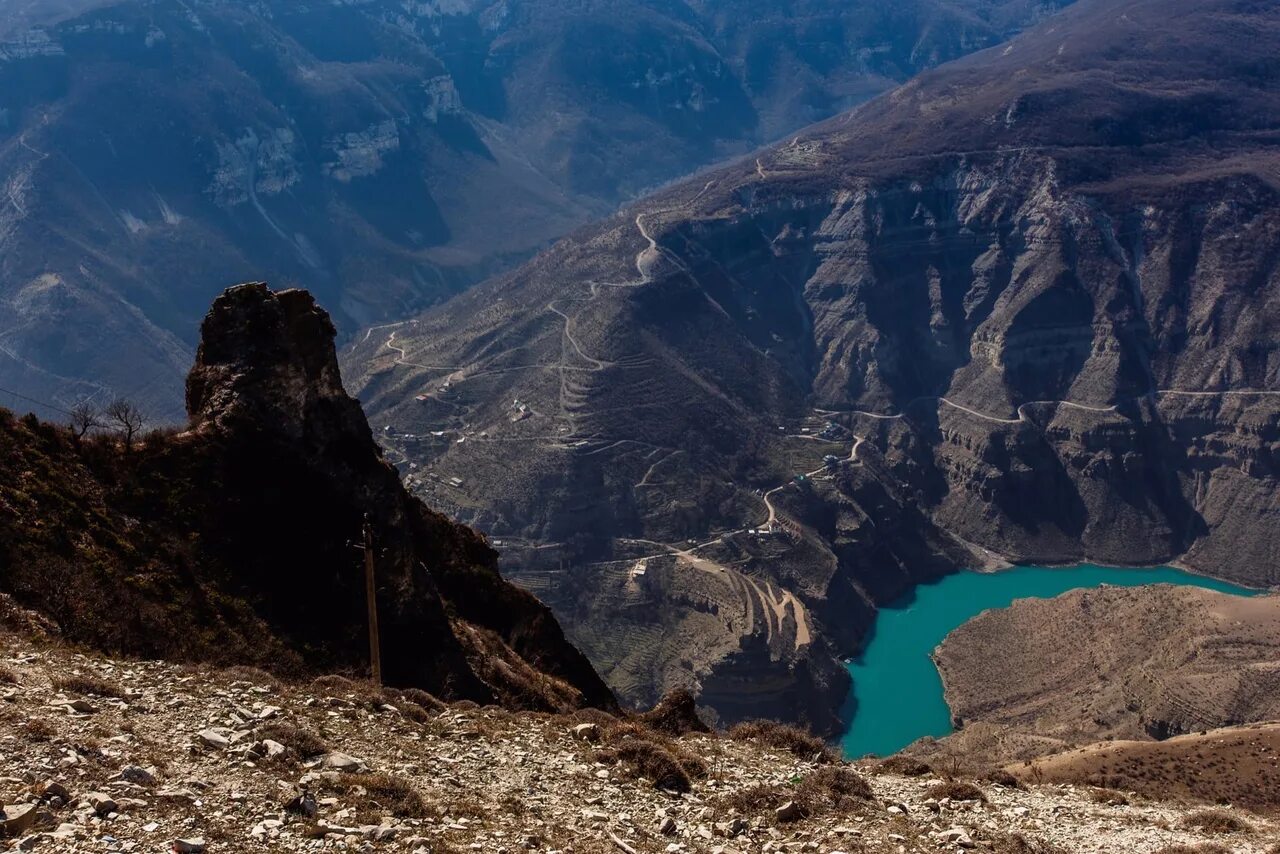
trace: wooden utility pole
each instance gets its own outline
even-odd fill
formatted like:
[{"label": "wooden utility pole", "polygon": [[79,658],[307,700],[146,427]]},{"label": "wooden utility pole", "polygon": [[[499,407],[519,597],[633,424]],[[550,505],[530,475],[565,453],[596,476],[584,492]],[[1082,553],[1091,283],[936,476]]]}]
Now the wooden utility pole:
[{"label": "wooden utility pole", "polygon": [[377,612],[373,534],[367,513],[364,519],[363,531],[365,566],[365,574],[372,682],[378,687],[382,687],[382,677],[380,653],[380,638]]}]

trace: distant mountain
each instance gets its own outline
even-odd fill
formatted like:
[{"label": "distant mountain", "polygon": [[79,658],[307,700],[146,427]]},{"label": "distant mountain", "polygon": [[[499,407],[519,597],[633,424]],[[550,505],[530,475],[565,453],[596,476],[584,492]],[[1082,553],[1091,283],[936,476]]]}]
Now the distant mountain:
[{"label": "distant mountain", "polygon": [[856,652],[873,607],[942,572],[1010,560],[1142,564],[1177,560],[1197,570],[1261,586],[1280,583],[1280,353],[1274,340],[1280,317],[1280,6],[1250,0],[1084,0],[1005,45],[937,69],[870,103],[737,164],[677,185],[570,237],[529,263],[407,323],[367,332],[346,357],[347,371],[415,490],[500,539],[511,571],[552,605],[613,687],[637,703],[685,683],[728,719],[755,709],[831,725],[847,685],[836,659]]},{"label": "distant mountain", "polygon": [[864,100],[933,65],[997,42],[1069,0],[934,0],[768,3],[751,0],[518,0],[441,2],[278,0],[22,0],[0,6],[0,346],[0,387],[65,407],[82,396],[133,395],[159,415],[181,420],[180,389],[204,306],[229,278],[263,278],[306,285],[333,307],[341,328],[401,318],[527,256],[562,234],[641,192]]}]

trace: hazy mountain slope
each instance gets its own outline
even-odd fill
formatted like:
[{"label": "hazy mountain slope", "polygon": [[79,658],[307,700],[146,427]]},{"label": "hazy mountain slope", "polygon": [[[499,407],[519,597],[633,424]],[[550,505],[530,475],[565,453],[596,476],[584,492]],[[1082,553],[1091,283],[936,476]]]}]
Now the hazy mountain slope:
[{"label": "hazy mountain slope", "polygon": [[994,43],[1067,0],[916,0],[900,4],[823,0],[780,6],[728,0],[691,5],[675,0],[459,2],[443,3],[190,0],[25,0],[0,6],[0,311],[0,386],[64,406],[85,394],[136,396],[158,414],[181,420],[180,389],[203,307],[229,278],[263,278],[305,285],[333,307],[341,328],[405,316],[525,256],[626,198],[858,102],[927,67]]},{"label": "hazy mountain slope", "polygon": [[[1280,378],[1273,340],[1280,242],[1277,150],[1280,13],[1273,5],[1237,0],[1087,0],[1002,47],[947,66],[750,160],[659,193],[411,323],[368,332],[347,357],[348,368],[389,444],[419,466],[410,481],[434,502],[502,538],[508,558],[569,623],[570,631],[625,696],[650,697],[654,683],[695,682],[727,710],[756,690],[781,713],[812,714],[812,686],[835,705],[843,690],[831,654],[853,652],[873,603],[951,567],[1011,559],[1145,563],[1177,558],[1202,571],[1260,585],[1277,583],[1276,454],[1280,433]],[[785,535],[751,533],[772,521]]]}]

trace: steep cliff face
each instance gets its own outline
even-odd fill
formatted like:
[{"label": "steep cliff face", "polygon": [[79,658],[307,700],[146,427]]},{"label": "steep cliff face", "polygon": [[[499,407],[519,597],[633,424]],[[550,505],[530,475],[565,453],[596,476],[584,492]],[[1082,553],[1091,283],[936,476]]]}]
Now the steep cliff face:
[{"label": "steep cliff face", "polygon": [[385,679],[392,685],[422,687],[445,696],[540,708],[613,704],[612,696],[536,598],[507,584],[497,572],[495,554],[480,536],[434,513],[404,491],[394,470],[383,461],[359,406],[341,387],[329,317],[304,291],[272,292],[263,284],[232,287],[215,302],[204,324],[202,343],[187,386],[192,426],[184,434],[157,434],[125,450],[105,438],[82,442],[35,420],[8,421],[3,510],[3,585],[20,603],[50,616],[68,637],[117,651],[260,664],[293,672],[366,666],[363,559],[355,549],[367,519],[373,533]]},{"label": "steep cliff face", "polygon": [[[809,660],[853,653],[876,605],[943,571],[1016,559],[1137,563],[1179,560],[1202,571],[1262,586],[1280,581],[1275,528],[1280,377],[1274,341],[1280,232],[1274,45],[1280,41],[1280,12],[1246,0],[1087,0],[1002,47],[947,66],[749,160],[672,188],[567,239],[529,264],[413,321],[368,335],[348,363],[389,444],[421,467],[407,475],[415,491],[502,538],[516,576],[548,594],[578,640],[626,696],[644,690],[613,673],[638,658],[664,678],[745,693],[750,674],[793,686],[773,710],[800,709]],[[701,623],[724,644],[708,649],[669,646],[652,628],[676,615]],[[656,601],[631,605],[643,560],[671,561],[676,568]],[[783,630],[763,629],[753,583],[775,591]],[[599,614],[627,612],[635,630],[601,638]],[[695,596],[705,574],[722,579],[734,595]],[[772,646],[769,666],[748,655],[762,630]]]}]

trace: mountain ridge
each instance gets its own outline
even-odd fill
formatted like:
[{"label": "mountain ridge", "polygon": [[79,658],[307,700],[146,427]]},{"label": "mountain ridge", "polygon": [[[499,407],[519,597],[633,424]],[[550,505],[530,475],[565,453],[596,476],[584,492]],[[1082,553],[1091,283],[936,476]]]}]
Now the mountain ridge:
[{"label": "mountain ridge", "polygon": [[[1274,585],[1277,545],[1263,520],[1273,511],[1280,369],[1266,335],[1276,311],[1267,286],[1276,276],[1276,103],[1269,50],[1280,24],[1270,8],[1246,1],[1090,0],[996,48],[942,68],[751,158],[664,191],[566,239],[548,252],[423,316],[358,340],[343,362],[415,490],[502,540],[509,571],[549,601],[622,695],[646,699],[653,683],[694,687],[737,669],[728,650],[753,648],[765,600],[785,602],[763,635],[780,688],[773,714],[812,715],[811,672],[832,709],[844,697],[837,659],[855,653],[876,606],[945,571],[1006,562],[1153,564],[1172,561],[1253,586]],[[694,655],[673,622],[718,640]],[[591,629],[626,621],[630,643]],[[1150,145],[1139,144],[1161,115],[1174,120]],[[1042,144],[1065,125],[1068,147]],[[675,641],[653,641],[650,620]]]},{"label": "mountain ridge", "polygon": [[130,396],[163,420],[181,423],[181,389],[204,309],[227,280],[261,278],[307,287],[329,306],[343,331],[407,315],[519,261],[626,199],[855,103],[932,64],[1001,40],[1067,0],[919,0],[893,5],[812,0],[782,8],[752,0],[588,2],[339,3],[136,0],[109,3],[38,0],[0,11],[0,300],[15,320],[0,331],[0,386],[67,408],[84,397]]}]

